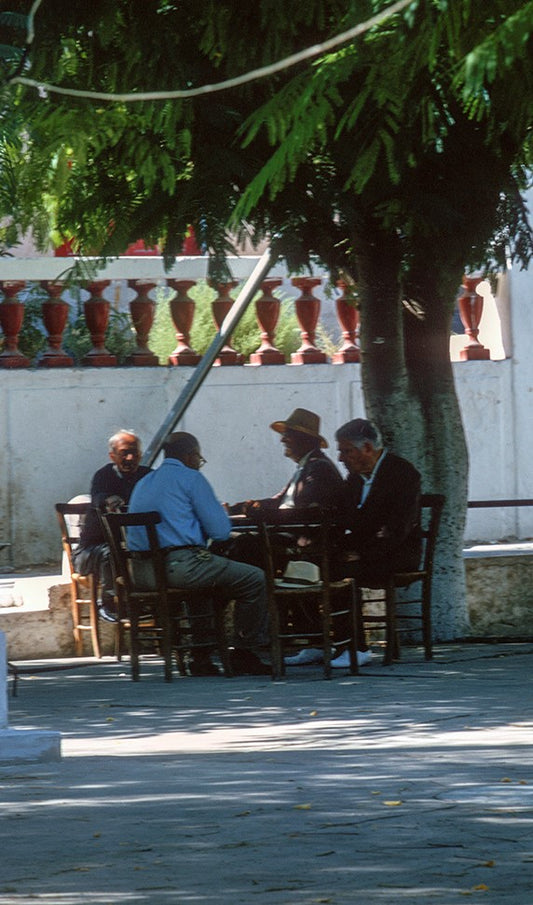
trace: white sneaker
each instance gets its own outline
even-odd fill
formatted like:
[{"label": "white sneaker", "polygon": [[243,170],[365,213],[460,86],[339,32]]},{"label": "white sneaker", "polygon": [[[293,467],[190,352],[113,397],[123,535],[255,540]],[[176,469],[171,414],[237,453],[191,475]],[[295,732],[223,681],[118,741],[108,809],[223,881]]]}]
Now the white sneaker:
[{"label": "white sneaker", "polygon": [[285,657],[284,660],[285,665],[296,666],[318,664],[323,662],[323,651],[320,649],[308,648],[304,648],[297,653],[297,655]]},{"label": "white sneaker", "polygon": [[[331,661],[331,668],[350,668],[350,657],[349,652],[346,648],[338,657]],[[365,651],[357,651],[357,662],[358,666],[364,666],[371,660],[372,654],[370,650]]]}]

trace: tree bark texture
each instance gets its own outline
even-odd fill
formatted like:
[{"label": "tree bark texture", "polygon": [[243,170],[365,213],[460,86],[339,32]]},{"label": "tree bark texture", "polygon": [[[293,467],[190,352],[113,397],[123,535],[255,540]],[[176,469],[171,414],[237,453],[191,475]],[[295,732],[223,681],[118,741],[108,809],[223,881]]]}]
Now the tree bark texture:
[{"label": "tree bark texture", "polygon": [[444,493],[446,500],[436,554],[433,591],[433,632],[435,641],[447,641],[468,633],[463,548],[468,482],[468,456],[461,415],[456,394],[449,354],[449,337],[456,290],[461,280],[462,272],[440,272],[427,266],[417,294],[417,317],[405,306],[401,287],[399,251],[389,236],[368,241],[368,237],[357,236],[356,264],[360,305],[361,330],[360,335],[363,389],[367,416],[381,428],[386,445],[415,464],[422,474],[422,491]]}]

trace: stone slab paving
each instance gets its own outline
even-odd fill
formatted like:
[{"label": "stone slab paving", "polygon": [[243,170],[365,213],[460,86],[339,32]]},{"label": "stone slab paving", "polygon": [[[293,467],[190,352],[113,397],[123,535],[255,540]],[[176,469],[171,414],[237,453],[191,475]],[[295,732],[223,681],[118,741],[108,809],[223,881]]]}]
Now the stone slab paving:
[{"label": "stone slab paving", "polygon": [[317,667],[292,668],[283,682],[273,683],[267,678],[179,678],[165,685],[160,662],[144,660],[141,682],[130,682],[127,663],[85,661],[71,669],[21,676],[17,696],[9,701],[10,726],[61,731],[62,759],[55,763],[0,766],[0,904],[5,905],[246,905],[442,905],[533,905],[533,877],[532,644],[467,645],[439,646],[431,663],[424,662],[420,649],[407,649],[400,664],[384,668],[377,657],[356,678],[343,673],[326,682]]}]

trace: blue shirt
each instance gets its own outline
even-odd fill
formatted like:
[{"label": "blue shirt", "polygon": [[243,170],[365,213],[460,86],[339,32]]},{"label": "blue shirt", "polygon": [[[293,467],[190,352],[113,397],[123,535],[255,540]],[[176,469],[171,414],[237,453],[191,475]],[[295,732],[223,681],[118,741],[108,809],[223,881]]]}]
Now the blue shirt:
[{"label": "blue shirt", "polygon": [[[161,547],[197,545],[205,546],[208,539],[225,540],[230,536],[231,524],[228,514],[216,497],[210,484],[199,471],[188,467],[176,458],[169,457],[157,468],[137,483],[131,495],[128,510],[134,512],[158,511],[163,519],[156,527]],[[128,529],[128,544],[132,550],[148,549],[144,527],[133,527]]]}]

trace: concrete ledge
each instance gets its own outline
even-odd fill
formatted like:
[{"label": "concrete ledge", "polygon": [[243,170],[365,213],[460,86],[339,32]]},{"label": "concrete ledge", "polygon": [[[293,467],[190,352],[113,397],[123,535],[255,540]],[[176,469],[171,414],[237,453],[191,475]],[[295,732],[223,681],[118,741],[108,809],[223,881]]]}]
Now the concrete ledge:
[{"label": "concrete ledge", "polygon": [[464,550],[467,600],[472,634],[481,637],[521,638],[533,636],[533,542],[518,542],[510,544],[475,545]]},{"label": "concrete ledge", "polygon": [[[55,574],[45,575],[14,575],[0,581],[0,629],[6,636],[8,660],[25,660],[75,657],[70,598],[70,585],[63,575]],[[102,621],[100,628],[102,653],[111,655],[114,650],[114,625]],[[90,633],[83,632],[84,656],[92,656]],[[17,605],[4,605],[12,601]]]},{"label": "concrete ledge", "polygon": [[57,761],[61,759],[61,733],[48,730],[27,730],[5,729],[0,731],[0,764],[12,764],[32,762],[46,762]]},{"label": "concrete ledge", "polygon": [[533,542],[525,542],[478,544],[467,547],[463,551],[463,555],[465,559],[475,559],[504,557],[529,556],[533,556]]}]

